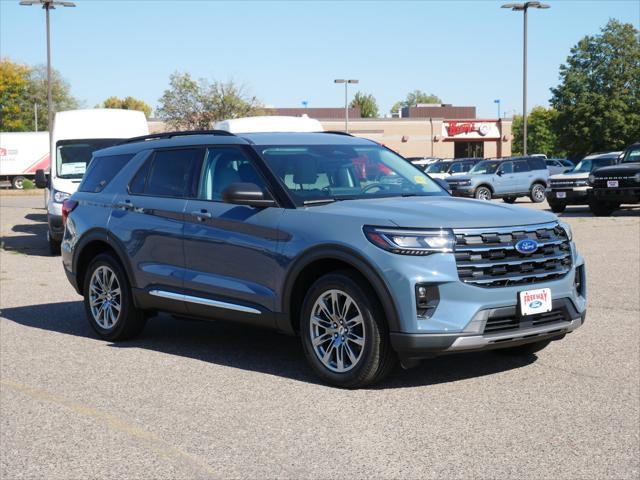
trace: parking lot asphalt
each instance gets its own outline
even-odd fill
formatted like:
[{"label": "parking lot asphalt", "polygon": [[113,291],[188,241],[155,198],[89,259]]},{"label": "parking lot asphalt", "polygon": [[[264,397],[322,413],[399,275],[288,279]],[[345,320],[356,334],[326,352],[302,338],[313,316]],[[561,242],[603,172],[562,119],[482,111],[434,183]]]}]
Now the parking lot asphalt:
[{"label": "parking lot asphalt", "polygon": [[[589,303],[585,326],[530,358],[511,358],[495,353],[453,355],[430,360],[411,370],[396,370],[387,381],[366,390],[347,391],[320,385],[307,365],[298,339],[223,323],[176,320],[165,315],[150,320],[141,338],[118,344],[96,340],[84,316],[81,299],[67,282],[59,257],[49,257],[45,240],[46,220],[40,196],[0,196],[1,247],[0,263],[0,479],[37,478],[83,479],[88,478],[365,478],[640,478],[640,209],[625,209],[608,218],[594,218],[586,208],[570,208],[561,217],[572,225],[576,242],[587,263]],[[525,208],[546,208],[546,204],[536,205],[520,200]]]}]

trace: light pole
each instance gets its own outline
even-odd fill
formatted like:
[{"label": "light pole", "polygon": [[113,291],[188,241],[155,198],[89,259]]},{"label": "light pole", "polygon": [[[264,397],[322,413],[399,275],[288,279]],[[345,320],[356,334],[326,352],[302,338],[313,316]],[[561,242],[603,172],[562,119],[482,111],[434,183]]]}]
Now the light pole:
[{"label": "light pole", "polygon": [[345,87],[345,131],[347,134],[349,130],[348,123],[348,84],[356,84],[360,81],[356,79],[334,79],[334,83],[340,84],[344,83]]},{"label": "light pole", "polygon": [[550,5],[542,3],[538,1],[528,1],[524,3],[511,3],[505,4],[500,8],[507,8],[516,11],[522,11],[524,24],[523,29],[523,35],[524,39],[523,44],[523,154],[527,156],[527,13],[529,8],[546,9],[550,8]]},{"label": "light pole", "polygon": [[497,105],[498,119],[502,118],[501,117],[501,100],[499,99],[495,99],[494,101]]},{"label": "light pole", "polygon": [[51,56],[50,39],[50,10],[55,9],[56,6],[71,7],[77,6],[73,2],[52,0],[22,0],[19,4],[24,6],[41,5],[46,13],[46,24],[47,58],[47,99],[48,121],[48,127],[50,143],[51,143],[53,122],[52,82]]}]

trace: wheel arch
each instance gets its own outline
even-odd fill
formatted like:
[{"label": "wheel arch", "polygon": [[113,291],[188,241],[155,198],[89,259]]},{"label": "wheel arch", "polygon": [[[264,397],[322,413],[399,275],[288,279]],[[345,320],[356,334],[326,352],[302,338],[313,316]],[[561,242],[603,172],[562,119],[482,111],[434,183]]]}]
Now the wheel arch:
[{"label": "wheel arch", "polygon": [[283,314],[284,321],[281,328],[289,333],[296,333],[299,329],[299,316],[306,292],[311,285],[320,277],[333,271],[347,269],[353,270],[371,287],[383,309],[387,322],[390,331],[400,331],[399,324],[398,309],[386,283],[375,267],[357,252],[344,246],[323,246],[316,247],[301,254],[288,269],[281,299],[280,310]]},{"label": "wheel arch", "polygon": [[86,233],[74,249],[73,266],[73,270],[76,275],[76,281],[78,292],[83,295],[84,278],[91,259],[102,253],[110,253],[116,258],[123,267],[126,273],[131,286],[135,288],[135,281],[130,263],[123,247],[109,235],[107,231],[103,229],[95,229]]},{"label": "wheel arch", "polygon": [[491,192],[493,195],[495,192],[495,191],[493,187],[490,183],[483,183],[485,182],[481,183],[474,188],[474,195],[479,188],[484,187],[488,188]]}]

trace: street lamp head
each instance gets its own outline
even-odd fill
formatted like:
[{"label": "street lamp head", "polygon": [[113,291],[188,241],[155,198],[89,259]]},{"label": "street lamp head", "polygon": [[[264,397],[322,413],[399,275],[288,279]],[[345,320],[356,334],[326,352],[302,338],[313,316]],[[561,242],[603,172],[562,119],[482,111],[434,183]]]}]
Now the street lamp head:
[{"label": "street lamp head", "polygon": [[350,79],[346,82],[352,84],[358,84],[359,82],[359,80],[355,79]]},{"label": "street lamp head", "polygon": [[76,6],[74,2],[67,1],[47,0],[22,0],[18,3],[23,6],[41,5],[45,8],[52,9],[57,6],[70,7],[74,7]]},{"label": "street lamp head", "polygon": [[344,79],[335,79],[334,82],[335,83],[340,84],[345,83],[348,81]]},{"label": "street lamp head", "polygon": [[541,3],[540,1],[530,1],[523,3],[510,3],[502,5],[501,8],[506,8],[510,9],[514,11],[523,11],[531,8],[546,9],[550,8],[550,5]]},{"label": "street lamp head", "polygon": [[524,4],[510,3],[509,3],[501,6],[501,8],[510,9],[516,11],[520,10],[524,10],[525,6]]},{"label": "street lamp head", "polygon": [[501,100],[499,99],[495,99],[494,102],[495,103],[499,104],[500,102],[501,104]]}]

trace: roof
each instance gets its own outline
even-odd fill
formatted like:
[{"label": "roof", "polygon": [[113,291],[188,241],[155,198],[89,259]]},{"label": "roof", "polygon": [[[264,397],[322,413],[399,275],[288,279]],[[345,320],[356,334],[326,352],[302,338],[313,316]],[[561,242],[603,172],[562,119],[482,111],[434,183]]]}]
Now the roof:
[{"label": "roof", "polygon": [[257,133],[239,134],[238,136],[247,140],[254,145],[350,145],[372,145],[376,143],[364,138],[356,137],[342,133],[334,133],[330,132],[320,133],[279,133]]},{"label": "roof", "polygon": [[146,140],[142,139],[106,148],[95,153],[99,156],[108,155],[133,154],[152,148],[161,148],[218,145],[305,145],[374,145],[373,141],[340,133],[321,132],[315,133],[305,133],[294,132],[290,133],[261,133],[218,135],[214,134],[178,135],[168,138],[151,138]]}]

